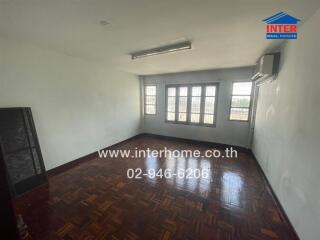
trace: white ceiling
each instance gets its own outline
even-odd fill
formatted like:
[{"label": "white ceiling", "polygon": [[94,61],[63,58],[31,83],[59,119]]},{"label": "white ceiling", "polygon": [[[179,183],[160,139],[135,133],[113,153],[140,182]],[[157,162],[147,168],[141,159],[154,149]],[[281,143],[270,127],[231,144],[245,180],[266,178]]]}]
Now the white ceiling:
[{"label": "white ceiling", "polygon": [[[194,0],[29,0],[0,0],[0,35],[8,38],[35,44],[71,55],[112,65],[124,71],[142,75],[207,69],[237,67],[253,65],[258,57],[268,48],[277,45],[280,41],[265,40],[265,27],[261,20],[280,11],[284,11],[304,21],[312,15],[320,6],[319,0]],[[193,44],[193,50],[132,60],[128,53],[176,42],[182,40],[191,40]],[[105,20],[111,23],[104,26],[99,24],[100,20]]]}]

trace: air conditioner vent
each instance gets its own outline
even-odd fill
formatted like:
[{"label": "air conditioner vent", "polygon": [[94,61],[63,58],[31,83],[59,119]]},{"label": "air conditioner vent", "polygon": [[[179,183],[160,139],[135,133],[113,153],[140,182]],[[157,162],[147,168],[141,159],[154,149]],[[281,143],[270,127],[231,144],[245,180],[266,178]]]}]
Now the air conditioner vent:
[{"label": "air conditioner vent", "polygon": [[271,54],[267,54],[260,57],[257,63],[252,77],[250,78],[253,80],[258,81],[256,80],[262,81],[260,80],[266,79],[273,76],[278,73],[280,53],[273,53]]}]

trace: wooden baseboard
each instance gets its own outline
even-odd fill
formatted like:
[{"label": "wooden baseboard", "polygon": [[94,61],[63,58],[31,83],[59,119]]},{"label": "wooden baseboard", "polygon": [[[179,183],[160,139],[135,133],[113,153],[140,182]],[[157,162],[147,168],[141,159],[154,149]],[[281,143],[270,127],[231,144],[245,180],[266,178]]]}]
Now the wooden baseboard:
[{"label": "wooden baseboard", "polygon": [[288,223],[288,226],[292,232],[296,236],[294,236],[293,240],[298,240],[300,239],[285,211],[283,207],[273,189],[261,166],[257,159],[252,151],[253,150],[250,150],[253,157],[258,170],[261,174],[267,186],[267,189],[270,193],[276,203],[276,207],[278,208],[278,212],[280,212],[281,217],[283,220],[283,221]]},{"label": "wooden baseboard", "polygon": [[[47,171],[47,175],[49,176],[53,176],[59,174],[68,170],[82,163],[92,159],[98,157],[98,151],[97,151],[87,155],[71,161],[59,166],[54,168]],[[143,134],[139,134],[129,138],[122,141],[109,146],[100,150],[105,150],[110,149],[121,146],[122,145],[129,141],[140,137]]]},{"label": "wooden baseboard", "polygon": [[193,144],[208,147],[219,147],[223,148],[228,147],[232,147],[236,150],[246,152],[251,152],[251,150],[247,148],[239,146],[228,144],[219,143],[215,142],[202,141],[193,139],[189,139],[177,137],[167,136],[154,134],[148,133],[142,133],[141,136],[151,137],[155,137],[166,140],[177,141]]}]

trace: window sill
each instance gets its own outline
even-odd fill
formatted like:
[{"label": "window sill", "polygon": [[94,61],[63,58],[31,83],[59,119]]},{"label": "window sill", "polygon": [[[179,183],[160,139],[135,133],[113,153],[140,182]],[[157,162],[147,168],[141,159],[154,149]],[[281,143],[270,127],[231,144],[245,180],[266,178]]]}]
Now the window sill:
[{"label": "window sill", "polygon": [[236,122],[249,122],[249,120],[240,120],[232,119],[228,119],[229,121]]},{"label": "window sill", "polygon": [[185,122],[171,121],[165,120],[165,123],[172,124],[176,124],[189,126],[204,127],[216,128],[216,124],[201,124],[193,123]]}]

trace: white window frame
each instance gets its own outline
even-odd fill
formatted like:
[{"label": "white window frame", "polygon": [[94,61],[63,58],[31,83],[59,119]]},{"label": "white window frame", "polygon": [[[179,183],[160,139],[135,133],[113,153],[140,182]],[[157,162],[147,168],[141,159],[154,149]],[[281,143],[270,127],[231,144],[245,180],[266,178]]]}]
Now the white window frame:
[{"label": "white window frame", "polygon": [[[251,117],[251,113],[252,99],[253,87],[253,82],[251,81],[233,81],[232,83],[232,87],[230,100],[229,111],[229,121],[247,122],[249,122],[249,121]],[[250,82],[252,83],[250,95],[234,95],[233,92],[234,84],[237,83],[248,83]],[[232,107],[232,97],[235,96],[246,96],[250,97],[250,100],[249,107]],[[247,120],[231,119],[231,109],[234,108],[241,108],[248,109],[248,118]]]},{"label": "white window frame", "polygon": [[[157,85],[153,84],[145,84],[144,87],[144,115],[148,115],[153,116],[157,115]],[[155,113],[154,114],[148,113],[147,114],[146,109],[147,105],[154,105],[155,109]],[[147,104],[146,101],[146,97],[148,96],[155,96],[155,104]],[[146,88],[148,87],[155,87],[155,95],[147,95],[147,93]]]},{"label": "white window frame", "polygon": [[[165,86],[165,122],[168,123],[180,124],[189,125],[199,126],[212,127],[216,127],[217,121],[217,115],[219,88],[219,83],[215,82],[210,82],[208,83],[203,83],[181,84],[169,84]],[[214,86],[216,90],[214,98],[215,98],[214,109],[213,120],[213,124],[208,124],[204,123],[204,119],[205,97],[206,99],[205,92],[205,87],[207,87],[208,86]],[[201,91],[200,114],[200,122],[198,123],[191,122],[191,103],[192,95],[191,97],[192,91],[192,87],[196,87],[197,86],[201,86]],[[182,87],[187,87],[188,89],[187,104],[187,120],[185,121],[178,121],[179,107],[179,88]],[[167,119],[168,101],[168,89],[170,88],[174,88],[176,89],[175,110],[175,119],[174,121],[170,120]]]}]

